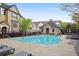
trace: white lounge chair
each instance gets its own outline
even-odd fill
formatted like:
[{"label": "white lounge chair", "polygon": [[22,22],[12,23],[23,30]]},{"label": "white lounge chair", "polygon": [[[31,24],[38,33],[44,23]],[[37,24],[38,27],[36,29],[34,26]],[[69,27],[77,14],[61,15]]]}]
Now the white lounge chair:
[{"label": "white lounge chair", "polygon": [[5,48],[7,48],[7,45],[0,44],[0,49]]},{"label": "white lounge chair", "polygon": [[22,51],[18,53],[13,56],[32,56],[32,54],[28,52]]},{"label": "white lounge chair", "polygon": [[[4,56],[12,54],[14,54],[15,50],[15,48],[9,47],[5,45],[0,45],[0,56]],[[5,47],[5,48],[4,49],[4,47]]]}]

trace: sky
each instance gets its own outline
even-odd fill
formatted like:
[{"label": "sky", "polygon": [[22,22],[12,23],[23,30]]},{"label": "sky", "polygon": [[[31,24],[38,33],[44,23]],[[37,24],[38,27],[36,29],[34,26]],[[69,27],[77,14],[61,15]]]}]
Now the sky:
[{"label": "sky", "polygon": [[15,3],[20,12],[23,17],[27,18],[31,18],[33,22],[34,21],[48,21],[49,19],[58,20],[64,21],[67,22],[72,22],[71,18],[68,14],[67,12],[61,10],[60,7],[60,3]]}]

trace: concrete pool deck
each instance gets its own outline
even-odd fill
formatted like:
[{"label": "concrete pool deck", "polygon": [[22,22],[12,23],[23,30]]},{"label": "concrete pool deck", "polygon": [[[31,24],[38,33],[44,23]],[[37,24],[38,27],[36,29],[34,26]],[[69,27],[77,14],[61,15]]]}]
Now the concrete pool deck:
[{"label": "concrete pool deck", "polygon": [[29,52],[33,54],[33,56],[77,56],[76,52],[74,47],[76,43],[75,44],[71,44],[73,43],[73,40],[68,39],[67,40],[65,35],[62,35],[61,38],[61,42],[58,44],[50,46],[41,46],[30,44],[18,42],[14,41],[16,40],[11,40],[7,38],[5,39],[0,39],[0,44],[4,44],[10,46],[10,47],[14,47],[15,49],[15,54],[21,51],[25,51]]}]

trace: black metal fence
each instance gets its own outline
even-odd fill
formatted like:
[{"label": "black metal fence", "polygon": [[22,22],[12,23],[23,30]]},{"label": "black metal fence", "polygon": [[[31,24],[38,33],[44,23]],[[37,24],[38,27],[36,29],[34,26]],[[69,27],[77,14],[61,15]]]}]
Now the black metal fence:
[{"label": "black metal fence", "polygon": [[4,38],[11,37],[19,37],[24,36],[24,33],[20,32],[11,32],[13,33],[8,33],[0,34],[0,38]]}]

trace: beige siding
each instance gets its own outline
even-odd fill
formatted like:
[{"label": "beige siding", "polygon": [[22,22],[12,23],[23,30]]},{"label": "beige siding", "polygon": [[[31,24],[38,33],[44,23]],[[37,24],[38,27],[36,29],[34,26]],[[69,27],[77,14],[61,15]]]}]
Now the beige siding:
[{"label": "beige siding", "polygon": [[12,19],[11,24],[12,32],[19,32],[19,23],[17,21],[13,21]]},{"label": "beige siding", "polygon": [[[19,23],[17,21],[18,18],[21,18],[21,16],[17,14],[20,12],[18,11],[16,6],[11,7],[8,11],[7,9],[5,12],[5,15],[1,15],[0,13],[0,22],[5,21],[5,22],[0,24],[8,26],[7,30],[8,28],[8,32],[13,32],[11,31],[18,32],[19,32]],[[12,13],[16,14],[16,18],[14,18],[12,17]],[[17,27],[12,25],[13,23],[14,20],[15,22],[17,26]],[[12,22],[12,20],[13,20],[13,21]]]},{"label": "beige siding", "polygon": [[9,28],[9,32],[11,32],[11,11],[8,11],[8,22]]},{"label": "beige siding", "polygon": [[50,34],[51,30],[50,28],[51,28],[49,24],[46,24],[43,29],[43,34],[46,34],[46,28],[49,28],[49,32]]},{"label": "beige siding", "polygon": [[[13,18],[12,15],[13,12],[11,12],[11,27],[12,29],[11,28],[12,32],[19,32],[19,24],[17,20],[20,16],[16,14],[17,18]],[[15,23],[17,27],[13,26],[12,24],[14,24]]]},{"label": "beige siding", "polygon": [[[49,28],[49,34],[59,34],[60,32],[59,28],[57,28],[53,27],[53,29],[49,24],[45,24],[47,25],[44,25],[43,30],[43,32],[41,33],[46,34],[46,29]],[[54,28],[54,32],[52,31]],[[42,31],[42,30],[41,29],[41,31]]]},{"label": "beige siding", "polygon": [[5,19],[5,15],[1,15],[0,13],[0,22],[7,20]]}]

